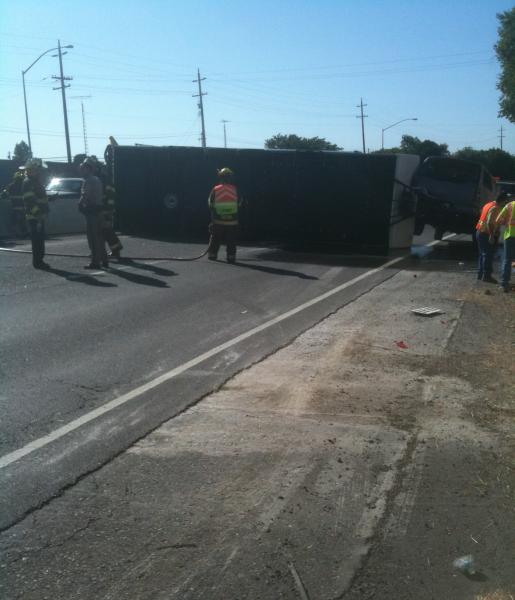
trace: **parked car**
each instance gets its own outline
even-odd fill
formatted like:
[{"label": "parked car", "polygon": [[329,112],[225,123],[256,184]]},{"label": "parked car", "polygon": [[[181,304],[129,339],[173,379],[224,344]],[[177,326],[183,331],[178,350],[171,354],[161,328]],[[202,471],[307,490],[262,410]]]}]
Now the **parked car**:
[{"label": "parked car", "polygon": [[80,178],[52,178],[46,189],[50,209],[46,225],[46,230],[48,234],[56,234],[77,233],[84,232],[86,228],[84,216],[78,210],[78,204],[83,180]]},{"label": "parked car", "polygon": [[414,176],[413,186],[417,194],[417,207],[415,223],[415,234],[420,236],[426,224],[431,225],[435,230],[435,239],[441,239],[445,232],[460,234],[474,234],[476,224],[482,208],[486,202],[491,201],[496,196],[496,184],[494,179],[488,171],[480,164],[459,159],[443,157],[428,157],[420,166]]}]

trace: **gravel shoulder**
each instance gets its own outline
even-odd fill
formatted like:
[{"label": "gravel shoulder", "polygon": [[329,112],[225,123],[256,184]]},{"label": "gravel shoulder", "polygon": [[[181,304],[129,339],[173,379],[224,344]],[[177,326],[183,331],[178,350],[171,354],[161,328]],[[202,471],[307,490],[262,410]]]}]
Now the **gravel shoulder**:
[{"label": "gravel shoulder", "polygon": [[[224,599],[400,599],[507,600],[515,596],[515,501],[515,373],[513,363],[515,335],[515,297],[474,281],[470,273],[436,270],[416,262],[299,336],[294,342],[232,378],[216,392],[150,434],[107,465],[87,477],[1,535],[0,593],[5,599]],[[452,569],[453,559],[471,553],[476,557],[478,573],[470,578]],[[413,316],[411,308],[435,305],[445,313],[431,318]]]}]

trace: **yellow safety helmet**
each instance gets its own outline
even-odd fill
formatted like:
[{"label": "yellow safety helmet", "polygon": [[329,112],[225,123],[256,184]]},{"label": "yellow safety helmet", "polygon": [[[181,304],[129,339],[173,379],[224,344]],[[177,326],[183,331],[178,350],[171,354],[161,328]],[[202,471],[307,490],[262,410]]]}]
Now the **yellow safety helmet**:
[{"label": "yellow safety helmet", "polygon": [[234,174],[234,172],[229,168],[225,167],[219,170],[218,171],[218,176],[223,177],[229,176],[233,176]]}]

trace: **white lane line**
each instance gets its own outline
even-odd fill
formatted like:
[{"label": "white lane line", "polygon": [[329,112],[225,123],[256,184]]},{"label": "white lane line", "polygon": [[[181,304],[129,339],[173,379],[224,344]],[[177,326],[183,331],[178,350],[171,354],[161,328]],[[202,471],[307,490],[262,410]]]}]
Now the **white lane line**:
[{"label": "white lane line", "polygon": [[0,458],[0,470],[37,450],[55,441],[97,418],[172,379],[212,357],[290,317],[324,300],[365,279],[390,267],[405,259],[405,255],[389,261],[379,267],[368,271],[292,309],[223,343],[150,381],[114,399],[44,436],[29,443],[23,447],[5,455]]},{"label": "white lane line", "polygon": [[[0,458],[0,469],[4,468],[37,450],[44,447],[86,424],[139,396],[155,388],[233,346],[259,333],[348,288],[359,282],[392,266],[409,257],[409,255],[404,255],[391,260],[376,268],[368,271],[290,310],[225,342],[148,382],[123,395],[116,398],[44,436],[33,441],[23,447],[5,455]],[[426,245],[432,246],[440,242],[437,240]],[[455,234],[451,234],[442,239],[447,239]]]}]

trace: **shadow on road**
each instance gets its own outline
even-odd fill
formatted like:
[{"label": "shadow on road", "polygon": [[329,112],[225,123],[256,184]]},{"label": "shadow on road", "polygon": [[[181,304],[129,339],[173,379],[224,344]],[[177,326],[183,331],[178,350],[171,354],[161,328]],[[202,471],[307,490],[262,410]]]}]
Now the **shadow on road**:
[{"label": "shadow on road", "polygon": [[103,287],[108,288],[117,287],[117,285],[113,283],[102,281],[90,275],[84,274],[80,274],[52,267],[46,272],[54,274],[67,280],[82,283],[93,286],[99,287]]},{"label": "shadow on road", "polygon": [[110,266],[106,271],[110,273],[133,283],[155,287],[165,288],[169,287],[167,283],[158,279],[144,275],[133,273],[119,269]]},{"label": "shadow on road", "polygon": [[309,280],[318,280],[319,278],[315,276],[308,275],[304,273],[297,271],[279,268],[260,265],[244,263],[241,261],[236,261],[233,265],[249,269],[277,275],[286,276],[291,276]]},{"label": "shadow on road", "polygon": [[156,266],[144,263],[138,262],[132,259],[128,258],[121,258],[117,261],[119,265],[127,266],[152,272],[156,275],[165,276],[175,276],[178,274],[171,270]]}]

